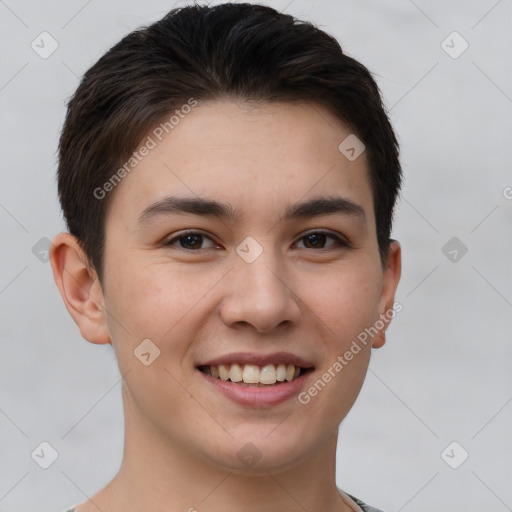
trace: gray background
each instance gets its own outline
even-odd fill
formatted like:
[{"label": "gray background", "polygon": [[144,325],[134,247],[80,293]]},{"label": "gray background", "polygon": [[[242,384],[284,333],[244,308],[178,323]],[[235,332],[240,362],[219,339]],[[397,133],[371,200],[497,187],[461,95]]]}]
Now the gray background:
[{"label": "gray background", "polygon": [[[511,201],[512,83],[512,2],[508,0],[437,1],[401,0],[382,2],[279,0],[262,3],[312,21],[338,38],[346,52],[370,67],[380,85],[401,143],[405,183],[393,235],[402,242],[404,263],[397,299],[404,305],[388,331],[387,346],[373,353],[369,374],[357,403],[340,429],[337,480],[340,487],[387,511],[425,512],[437,509],[464,512],[512,510],[512,350]],[[94,494],[115,475],[122,457],[123,429],[120,376],[111,348],[85,343],[64,307],[44,255],[45,240],[64,229],[56,194],[56,147],[65,112],[65,102],[78,85],[78,78],[113,44],[135,27],[153,22],[178,3],[164,1],[0,0],[2,63],[0,71],[0,223],[2,238],[0,289],[1,333],[0,382],[0,512],[58,512]],[[35,463],[30,454],[45,440],[58,451],[58,459],[45,471]],[[44,60],[30,46],[42,31],[48,31],[60,46]],[[456,30],[470,46],[458,59],[447,54],[441,43]],[[468,249],[453,262],[453,246],[441,250],[453,236]],[[463,41],[452,36],[443,44],[452,54],[461,51]],[[460,464],[465,449],[470,457],[456,469],[448,466]],[[454,449],[441,454],[452,441],[459,443]]]}]

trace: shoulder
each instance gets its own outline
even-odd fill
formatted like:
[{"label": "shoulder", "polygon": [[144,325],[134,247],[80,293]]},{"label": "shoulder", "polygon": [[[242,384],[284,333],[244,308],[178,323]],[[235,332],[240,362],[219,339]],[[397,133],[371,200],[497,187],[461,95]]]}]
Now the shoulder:
[{"label": "shoulder", "polygon": [[381,510],[376,508],[369,505],[368,505],[359,499],[347,493],[346,493],[362,510],[364,512],[382,512]]}]

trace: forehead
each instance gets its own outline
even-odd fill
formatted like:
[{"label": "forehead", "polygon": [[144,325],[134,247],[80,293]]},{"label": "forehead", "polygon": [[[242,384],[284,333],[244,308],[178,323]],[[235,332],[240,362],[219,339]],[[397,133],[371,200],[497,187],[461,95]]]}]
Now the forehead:
[{"label": "forehead", "polygon": [[242,104],[227,100],[201,103],[167,125],[167,130],[157,127],[146,135],[139,150],[145,145],[151,148],[117,187],[112,202],[112,213],[133,221],[151,204],[169,195],[212,198],[233,206],[240,221],[263,217],[275,218],[277,210],[283,211],[292,203],[314,197],[330,195],[341,195],[363,207],[370,218],[373,208],[366,156],[364,152],[357,159],[349,159],[343,151],[345,140],[354,136],[349,128],[325,107],[315,103],[280,103]]}]

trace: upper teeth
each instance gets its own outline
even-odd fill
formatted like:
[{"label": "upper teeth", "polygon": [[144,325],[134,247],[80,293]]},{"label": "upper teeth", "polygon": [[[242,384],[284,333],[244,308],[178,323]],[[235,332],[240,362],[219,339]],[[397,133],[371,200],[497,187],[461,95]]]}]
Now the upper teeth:
[{"label": "upper teeth", "polygon": [[228,379],[234,382],[243,382],[249,384],[275,384],[276,382],[291,381],[299,376],[300,371],[300,367],[291,364],[287,365],[284,364],[259,366],[250,364],[242,365],[236,364],[223,364],[207,366],[203,367],[207,373],[214,377],[227,381]]}]

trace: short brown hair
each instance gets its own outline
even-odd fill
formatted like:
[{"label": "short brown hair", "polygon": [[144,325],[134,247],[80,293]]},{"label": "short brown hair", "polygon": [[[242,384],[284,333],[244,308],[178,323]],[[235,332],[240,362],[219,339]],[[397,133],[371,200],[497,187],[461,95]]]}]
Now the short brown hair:
[{"label": "short brown hair", "polygon": [[98,199],[93,192],[108,181],[137,148],[149,130],[193,98],[197,101],[231,98],[244,101],[314,101],[322,104],[348,125],[365,145],[368,159],[381,261],[385,262],[388,254],[393,213],[402,178],[397,141],[384,108],[378,87],[367,68],[345,54],[336,40],[310,23],[301,21],[268,7],[254,4],[226,4],[209,7],[196,5],[171,10],[165,17],[151,25],[131,32],[102,56],[85,74],[69,103],[59,145],[58,187],[59,197],[69,232],[76,237],[102,281],[106,210],[113,195]]}]

